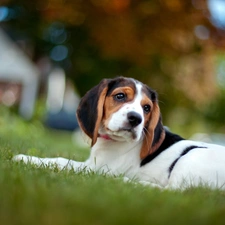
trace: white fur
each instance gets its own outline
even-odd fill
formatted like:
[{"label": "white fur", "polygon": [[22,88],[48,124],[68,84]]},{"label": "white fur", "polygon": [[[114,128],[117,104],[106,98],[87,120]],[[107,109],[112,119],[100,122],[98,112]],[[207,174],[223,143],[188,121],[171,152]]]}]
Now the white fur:
[{"label": "white fur", "polygon": [[[225,147],[216,145],[192,141],[186,140],[180,141],[165,150],[150,162],[141,167],[140,150],[142,143],[142,135],[144,117],[142,108],[140,104],[142,97],[141,88],[141,84],[137,82],[136,87],[138,91],[133,102],[126,104],[122,107],[117,112],[112,115],[108,126],[109,130],[103,132],[101,127],[100,132],[109,135],[110,139],[98,138],[96,144],[92,147],[89,159],[84,162],[78,162],[62,158],[41,158],[23,155],[18,155],[13,158],[16,162],[22,160],[26,163],[31,163],[40,166],[45,165],[56,166],[60,169],[72,169],[76,171],[81,170],[91,170],[102,173],[125,176],[125,180],[136,180],[142,184],[156,187],[165,188],[182,189],[191,186],[207,185],[212,188],[221,188],[225,189]],[[132,139],[130,132],[119,129],[127,122],[126,114],[132,110],[142,115],[143,121],[135,128],[136,138]],[[181,157],[180,156],[184,149],[192,145],[207,148],[197,148],[193,149],[185,155]],[[180,157],[173,169],[169,177],[169,168],[174,161]]]}]

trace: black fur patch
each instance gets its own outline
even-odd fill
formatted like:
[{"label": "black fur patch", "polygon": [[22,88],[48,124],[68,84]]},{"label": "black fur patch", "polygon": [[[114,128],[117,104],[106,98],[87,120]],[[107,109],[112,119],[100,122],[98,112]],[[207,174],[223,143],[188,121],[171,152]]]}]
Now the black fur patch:
[{"label": "black fur patch", "polygon": [[140,166],[143,166],[151,161],[155,158],[161,153],[172,145],[179,141],[184,140],[183,138],[178,135],[172,133],[166,130],[165,134],[165,138],[163,142],[159,148],[152,154],[147,156],[147,157],[142,160]]},{"label": "black fur patch", "polygon": [[111,82],[109,82],[108,86],[108,90],[106,96],[109,96],[113,91],[115,89],[119,87],[130,87],[135,91],[136,91],[136,87],[133,79],[122,77],[118,77],[116,78],[111,80]]},{"label": "black fur patch", "polygon": [[172,164],[170,165],[169,169],[169,173],[168,178],[170,177],[171,173],[174,168],[174,167],[180,158],[185,155],[192,150],[198,148],[206,148],[208,147],[198,146],[193,145],[191,146],[190,146],[183,150],[183,151],[178,158],[174,160]]},{"label": "black fur patch", "polygon": [[154,102],[156,101],[157,102],[158,101],[158,97],[157,92],[152,89],[146,85],[144,84],[142,84],[143,86],[142,90],[144,94],[146,94],[149,98],[150,99]]},{"label": "black fur patch", "polygon": [[159,140],[164,129],[162,123],[161,117],[160,115],[156,128],[154,130],[154,138],[152,144],[153,147]]}]

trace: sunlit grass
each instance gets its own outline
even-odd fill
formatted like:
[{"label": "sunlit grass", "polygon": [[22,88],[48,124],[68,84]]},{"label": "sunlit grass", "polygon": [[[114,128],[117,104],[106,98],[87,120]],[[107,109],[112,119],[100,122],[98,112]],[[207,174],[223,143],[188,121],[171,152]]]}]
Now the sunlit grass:
[{"label": "sunlit grass", "polygon": [[46,129],[41,122],[37,120],[30,123],[24,121],[14,114],[10,113],[7,109],[1,109],[0,126],[0,225],[7,225],[21,224],[26,225],[41,225],[96,224],[100,225],[113,224],[170,224],[177,225],[194,224],[199,225],[204,224],[224,224],[225,204],[225,192],[218,190],[212,190],[205,188],[190,188],[183,192],[177,191],[164,191],[141,186],[133,183],[124,183],[120,177],[109,177],[93,173],[85,174],[81,172],[77,173],[71,171],[52,169],[46,167],[38,168],[32,165],[26,165],[22,163],[14,162],[11,159],[14,154],[21,153],[43,156],[60,156],[83,160],[87,158],[89,150],[85,149],[81,149],[72,142],[70,133],[54,132]]}]

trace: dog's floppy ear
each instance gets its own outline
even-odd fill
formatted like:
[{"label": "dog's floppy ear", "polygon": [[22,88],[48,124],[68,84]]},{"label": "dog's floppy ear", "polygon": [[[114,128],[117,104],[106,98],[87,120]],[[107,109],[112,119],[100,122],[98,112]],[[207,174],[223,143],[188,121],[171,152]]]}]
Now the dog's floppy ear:
[{"label": "dog's floppy ear", "polygon": [[96,143],[98,135],[98,131],[103,115],[103,107],[108,88],[108,85],[110,81],[110,79],[105,79],[100,82],[100,83],[85,94],[84,96],[81,100],[77,110],[77,117],[80,127],[84,132],[85,134],[89,136],[92,140],[91,146],[92,146]]},{"label": "dog's floppy ear", "polygon": [[149,155],[155,152],[159,147],[162,143],[165,137],[165,131],[163,127],[161,117],[160,110],[157,99],[157,94],[151,90],[149,88],[149,90],[151,94],[151,99],[153,103],[153,105],[149,121],[148,122],[145,127],[144,131],[145,133],[143,143],[140,154],[141,159],[143,159]]}]

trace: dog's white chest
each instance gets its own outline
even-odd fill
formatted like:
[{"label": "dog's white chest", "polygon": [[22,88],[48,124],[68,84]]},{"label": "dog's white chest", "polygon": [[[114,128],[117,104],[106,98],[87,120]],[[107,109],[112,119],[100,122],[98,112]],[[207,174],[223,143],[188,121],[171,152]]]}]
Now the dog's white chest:
[{"label": "dog's white chest", "polygon": [[139,155],[141,144],[142,143],[139,143],[117,142],[105,140],[101,138],[98,138],[98,140],[95,146],[93,146],[89,160],[90,164],[93,165],[95,170],[105,173],[113,174],[117,175],[126,174],[130,176],[135,176],[140,168],[140,163],[141,161]]}]

